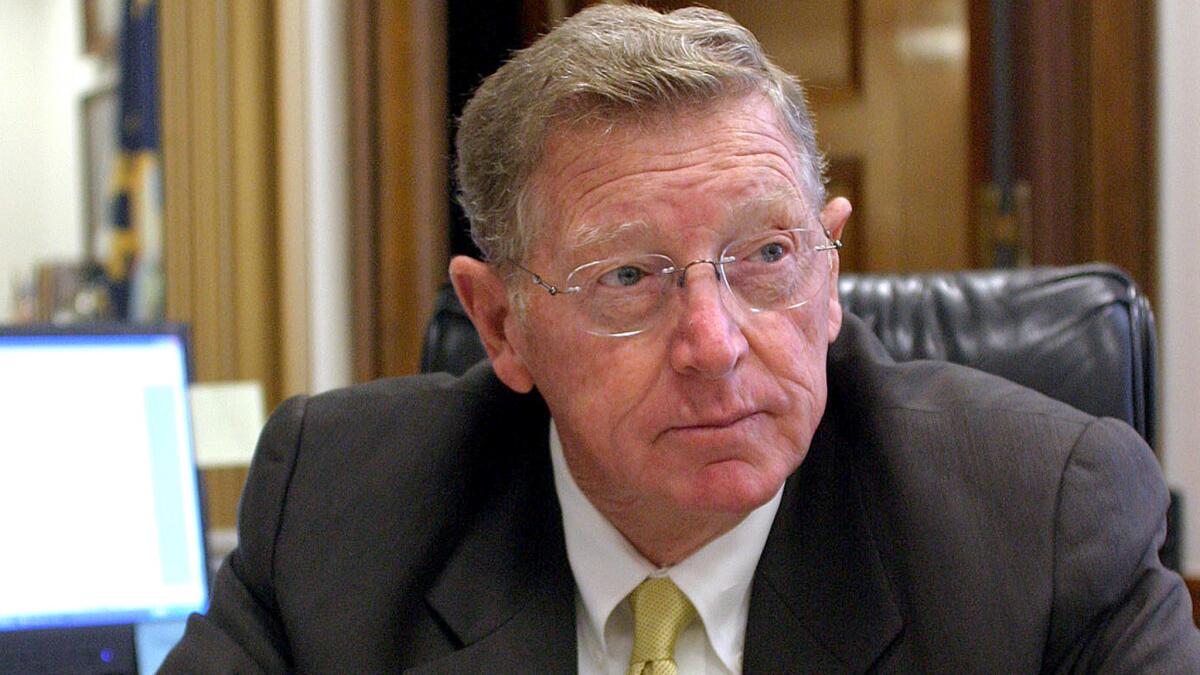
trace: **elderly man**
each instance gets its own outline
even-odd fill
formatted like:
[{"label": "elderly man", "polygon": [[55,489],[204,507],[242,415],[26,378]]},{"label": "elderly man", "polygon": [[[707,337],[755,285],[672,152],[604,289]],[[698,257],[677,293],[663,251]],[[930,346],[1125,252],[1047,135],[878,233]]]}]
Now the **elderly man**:
[{"label": "elderly man", "polygon": [[1200,644],[1182,581],[1157,561],[1167,499],[1152,455],[1132,431],[1118,422],[1096,419],[1001,380],[946,364],[894,364],[860,322],[842,314],[836,293],[838,239],[851,209],[845,199],[824,200],[821,158],[800,87],[766,59],[752,35],[721,13],[693,8],[665,15],[632,6],[601,6],[579,13],[485,80],[464,113],[458,138],[461,195],[486,262],[456,257],[449,274],[491,357],[459,380],[441,376],[386,381],[283,404],[264,431],[241,506],[240,544],[217,576],[209,614],[193,618],[166,671],[721,673],[756,672],[1199,672]]}]

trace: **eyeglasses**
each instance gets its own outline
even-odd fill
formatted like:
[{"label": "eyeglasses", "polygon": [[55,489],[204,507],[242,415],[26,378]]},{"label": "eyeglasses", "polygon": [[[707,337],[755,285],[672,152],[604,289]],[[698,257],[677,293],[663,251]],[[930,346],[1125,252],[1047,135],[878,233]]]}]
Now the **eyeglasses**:
[{"label": "eyeglasses", "polygon": [[698,259],[679,266],[667,255],[655,254],[621,255],[585,263],[575,268],[561,286],[549,283],[540,275],[520,265],[516,265],[552,296],[571,296],[580,307],[586,331],[597,335],[617,337],[633,336],[648,329],[663,315],[671,287],[684,288],[688,269],[696,265],[709,264],[732,296],[751,312],[779,311],[800,307],[809,301],[822,287],[830,269],[830,252],[843,247],[826,230],[797,228],[767,231],[734,241],[726,246],[716,259]]}]

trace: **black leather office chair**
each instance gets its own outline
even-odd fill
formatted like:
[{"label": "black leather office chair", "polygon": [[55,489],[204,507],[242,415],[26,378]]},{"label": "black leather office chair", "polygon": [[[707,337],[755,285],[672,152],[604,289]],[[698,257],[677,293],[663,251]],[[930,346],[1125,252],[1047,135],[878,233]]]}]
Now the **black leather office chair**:
[{"label": "black leather office chair", "polygon": [[[1065,268],[1045,268],[894,275],[843,275],[838,288],[844,308],[867,322],[896,360],[929,359],[948,360],[999,375],[1093,414],[1125,420],[1154,448],[1156,439],[1156,336],[1152,312],[1147,301],[1127,275],[1112,266],[1096,264]],[[422,371],[461,373],[486,355],[474,329],[449,286],[440,295],[427,331],[422,354]],[[1161,556],[1168,567],[1179,570],[1178,501],[1173,494],[1168,539]]]}]

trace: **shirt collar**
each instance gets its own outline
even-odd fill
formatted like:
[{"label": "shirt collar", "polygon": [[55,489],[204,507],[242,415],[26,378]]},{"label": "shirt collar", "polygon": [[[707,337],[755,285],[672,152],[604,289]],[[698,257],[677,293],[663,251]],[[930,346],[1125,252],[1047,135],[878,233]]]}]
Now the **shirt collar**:
[{"label": "shirt collar", "polygon": [[643,557],[583,494],[567,467],[556,426],[551,419],[549,435],[556,490],[561,507],[568,558],[586,614],[586,625],[597,645],[607,650],[604,629],[613,611],[638,584],[648,576],[669,576],[696,607],[713,650],[730,671],[739,673],[749,607],[750,589],[754,572],[780,503],[782,489],[769,501],[749,514],[739,525],[707,544],[679,563],[668,568],[659,568]]}]

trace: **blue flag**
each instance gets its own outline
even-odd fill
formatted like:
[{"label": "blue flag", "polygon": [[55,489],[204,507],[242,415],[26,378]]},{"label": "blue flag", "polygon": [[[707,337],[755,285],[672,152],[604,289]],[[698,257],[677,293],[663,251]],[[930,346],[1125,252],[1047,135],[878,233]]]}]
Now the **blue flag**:
[{"label": "blue flag", "polygon": [[113,313],[117,319],[143,322],[161,320],[164,313],[162,250],[162,181],[161,176],[158,74],[158,0],[124,0],[122,29],[119,49],[120,67],[118,130],[119,152],[114,165],[112,211],[112,230],[108,235],[108,252],[105,269],[109,284]]}]

